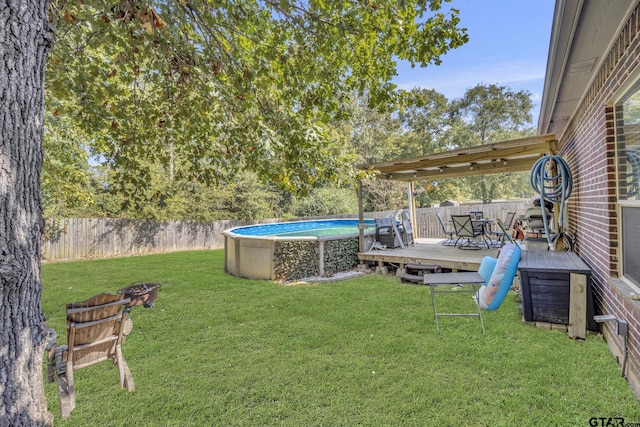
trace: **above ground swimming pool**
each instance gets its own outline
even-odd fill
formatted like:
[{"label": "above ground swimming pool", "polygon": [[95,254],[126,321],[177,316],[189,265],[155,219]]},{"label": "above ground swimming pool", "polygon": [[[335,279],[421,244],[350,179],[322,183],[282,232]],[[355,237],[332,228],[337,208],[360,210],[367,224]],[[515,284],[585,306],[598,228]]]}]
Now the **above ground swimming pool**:
[{"label": "above ground swimming pool", "polygon": [[[235,276],[257,279],[288,281],[315,276],[327,276],[354,268],[358,262],[359,242],[358,219],[330,219],[253,225],[233,228],[223,232],[225,239],[225,271]],[[365,245],[370,245],[375,226],[374,219],[368,219],[363,222],[369,227],[365,229]]]}]

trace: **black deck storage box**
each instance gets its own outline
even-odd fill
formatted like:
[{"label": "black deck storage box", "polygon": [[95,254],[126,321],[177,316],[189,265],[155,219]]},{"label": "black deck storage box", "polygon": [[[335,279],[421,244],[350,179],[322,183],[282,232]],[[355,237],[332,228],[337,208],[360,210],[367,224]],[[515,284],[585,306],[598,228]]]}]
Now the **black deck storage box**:
[{"label": "black deck storage box", "polygon": [[597,330],[597,325],[593,319],[594,313],[590,278],[591,270],[574,252],[534,251],[523,251],[518,268],[520,273],[524,321],[533,322],[544,322],[569,325],[570,287],[570,281],[571,273],[587,275],[587,330]]}]

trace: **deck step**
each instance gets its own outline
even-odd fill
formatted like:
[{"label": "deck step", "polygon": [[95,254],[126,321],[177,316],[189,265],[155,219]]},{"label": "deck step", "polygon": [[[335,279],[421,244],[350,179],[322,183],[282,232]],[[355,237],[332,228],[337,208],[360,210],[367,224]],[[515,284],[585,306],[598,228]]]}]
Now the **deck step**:
[{"label": "deck step", "polygon": [[423,284],[424,280],[424,276],[422,275],[417,275],[405,273],[400,276],[400,278],[402,283],[406,283]]},{"label": "deck step", "polygon": [[408,283],[423,284],[424,278],[424,274],[438,273],[441,272],[441,266],[436,264],[407,264],[405,267],[405,273],[400,276],[402,283]]},{"label": "deck step", "polygon": [[413,263],[411,264],[406,264],[405,268],[407,272],[412,272],[433,273],[437,273],[441,272],[441,265],[433,264],[417,264]]}]

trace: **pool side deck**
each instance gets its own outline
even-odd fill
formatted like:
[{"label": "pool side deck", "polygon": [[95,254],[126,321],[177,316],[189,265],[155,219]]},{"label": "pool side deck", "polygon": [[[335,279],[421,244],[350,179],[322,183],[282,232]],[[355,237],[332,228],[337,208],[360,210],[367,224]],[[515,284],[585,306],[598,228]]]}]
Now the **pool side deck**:
[{"label": "pool side deck", "polygon": [[377,250],[374,249],[357,254],[360,261],[371,261],[375,262],[380,266],[384,266],[385,263],[389,263],[403,269],[406,264],[414,263],[425,264],[437,264],[444,268],[454,271],[477,271],[481,262],[483,257],[488,256],[497,257],[498,249],[496,248],[476,250],[464,250],[451,246],[445,246],[441,245],[442,239],[435,239],[417,238],[414,246],[408,246],[404,248]]}]

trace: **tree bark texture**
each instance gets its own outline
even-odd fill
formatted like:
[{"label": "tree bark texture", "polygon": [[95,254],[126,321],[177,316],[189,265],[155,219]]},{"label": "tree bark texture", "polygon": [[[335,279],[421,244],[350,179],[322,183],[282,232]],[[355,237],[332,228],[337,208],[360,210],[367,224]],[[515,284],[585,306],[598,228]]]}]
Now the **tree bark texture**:
[{"label": "tree bark texture", "polygon": [[40,257],[43,223],[40,200],[40,173],[42,162],[42,149],[44,106],[44,79],[47,56],[53,37],[47,14],[47,0],[0,0],[0,98],[2,105],[0,109],[0,426],[30,426],[53,425],[53,418],[47,409],[43,381],[43,352],[48,333],[41,307],[41,286]]}]

